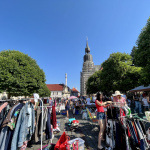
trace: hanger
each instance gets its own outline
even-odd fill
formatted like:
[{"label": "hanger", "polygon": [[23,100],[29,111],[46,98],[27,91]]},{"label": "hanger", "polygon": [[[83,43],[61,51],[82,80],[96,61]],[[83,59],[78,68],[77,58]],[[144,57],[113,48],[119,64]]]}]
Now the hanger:
[{"label": "hanger", "polygon": [[138,119],[147,123],[150,123],[150,122],[144,119],[143,119],[136,115],[135,117],[134,115],[134,119]]}]

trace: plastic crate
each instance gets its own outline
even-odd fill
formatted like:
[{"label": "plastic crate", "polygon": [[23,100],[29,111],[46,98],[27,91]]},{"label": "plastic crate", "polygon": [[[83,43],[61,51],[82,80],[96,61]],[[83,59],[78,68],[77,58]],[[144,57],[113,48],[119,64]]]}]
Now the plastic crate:
[{"label": "plastic crate", "polygon": [[83,139],[79,138],[75,138],[75,139],[68,141],[69,146],[70,145],[74,143],[75,141],[79,141],[79,145],[78,150],[84,150],[84,143],[85,141]]}]

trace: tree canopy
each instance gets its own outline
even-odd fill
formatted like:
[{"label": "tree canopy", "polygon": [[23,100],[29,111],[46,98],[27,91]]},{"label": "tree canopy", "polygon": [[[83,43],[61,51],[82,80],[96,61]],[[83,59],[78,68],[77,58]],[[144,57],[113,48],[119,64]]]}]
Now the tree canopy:
[{"label": "tree canopy", "polygon": [[[123,53],[121,53],[117,52],[119,53],[114,53],[110,55],[110,56],[106,61],[102,63],[102,68],[104,69],[97,72],[90,77],[87,82],[87,93],[95,93],[98,91],[106,92],[106,93],[117,90],[124,91],[124,92],[129,90],[139,85],[140,74],[141,68],[139,67],[131,66],[132,64],[132,58],[130,55]],[[97,82],[97,83],[95,82],[96,80]]]},{"label": "tree canopy", "polygon": [[136,49],[134,54],[135,56],[134,55],[135,64],[137,64],[139,66],[143,67],[142,71],[141,84],[147,85],[150,84],[150,80],[149,76],[150,70],[150,18],[149,18],[146,25],[142,30],[138,38],[137,43],[137,49]]},{"label": "tree canopy", "polygon": [[88,94],[95,93],[98,91],[99,91],[100,87],[100,75],[101,71],[99,71],[95,72],[92,76],[90,76],[86,84],[86,88],[88,89],[86,89]]},{"label": "tree canopy", "polygon": [[42,90],[46,89],[48,95],[49,93],[50,95],[50,90],[48,93],[48,91],[45,86],[46,86],[45,81],[46,81],[45,76],[45,74],[41,68],[37,65],[36,61],[27,55],[22,53],[18,51],[12,50],[6,50],[1,52],[0,53],[0,92],[6,91],[9,95],[10,96],[29,96],[33,94],[34,93],[43,93]]}]

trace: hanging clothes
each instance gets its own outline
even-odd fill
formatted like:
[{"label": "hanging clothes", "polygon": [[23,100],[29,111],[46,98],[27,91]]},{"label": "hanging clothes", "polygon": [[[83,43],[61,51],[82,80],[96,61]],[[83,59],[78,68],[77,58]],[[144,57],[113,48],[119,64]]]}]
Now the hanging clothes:
[{"label": "hanging clothes", "polygon": [[55,106],[52,106],[52,116],[51,117],[53,128],[56,129],[56,122],[57,124],[56,119],[56,113]]},{"label": "hanging clothes", "polygon": [[40,141],[39,140],[38,128],[39,129],[38,127],[40,123],[39,122],[41,111],[40,107],[38,107],[35,112],[35,131],[33,136],[33,140],[36,142]]},{"label": "hanging clothes", "polygon": [[[145,135],[145,129],[142,121],[141,121],[137,119],[136,120],[131,118],[130,120],[130,117],[132,117],[131,113],[130,108],[129,108],[125,106],[121,106],[121,107],[116,109],[116,108],[113,107],[108,109],[107,118],[108,118],[106,128],[106,145],[112,149],[119,150],[138,150],[136,149],[146,150],[150,147],[149,146],[146,140]],[[126,115],[129,116],[129,118],[127,117],[126,116]],[[119,108],[119,112],[118,110]]]},{"label": "hanging clothes", "polygon": [[46,131],[45,129],[46,137],[46,141],[48,139],[52,139],[52,135],[51,124],[51,116],[49,108],[48,111],[47,118],[46,127]]},{"label": "hanging clothes", "polygon": [[8,104],[8,102],[6,102],[0,106],[0,114],[1,112]]},{"label": "hanging clothes", "polygon": [[34,114],[34,108],[33,106],[32,108],[32,104],[27,105],[29,104],[27,102],[23,107],[20,112],[19,117],[17,121],[17,122],[13,136],[13,138],[11,144],[11,150],[15,150],[19,147],[21,147],[26,140],[30,139],[30,137],[31,137],[33,133],[34,127],[33,125],[35,124],[35,117],[34,119],[35,113],[34,115],[33,113],[32,121],[32,127],[30,130],[28,127],[29,115],[31,115],[29,111],[28,113],[28,107],[30,107],[31,108]]},{"label": "hanging clothes", "polygon": [[10,150],[11,148],[11,143],[13,136],[15,125],[17,121],[19,115],[19,111],[21,110],[24,105],[23,103],[20,103],[17,105],[16,106],[12,113],[11,114],[11,119],[7,126],[9,127],[7,135],[7,138],[5,144],[5,150]]}]

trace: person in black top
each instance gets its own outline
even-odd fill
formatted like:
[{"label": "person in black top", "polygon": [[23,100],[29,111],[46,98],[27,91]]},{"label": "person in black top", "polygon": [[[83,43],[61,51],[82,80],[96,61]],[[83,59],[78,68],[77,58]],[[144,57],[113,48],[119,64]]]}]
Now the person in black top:
[{"label": "person in black top", "polygon": [[135,101],[135,106],[134,111],[136,114],[136,110],[139,109],[139,113],[142,114],[141,103],[139,100],[139,97],[136,92],[135,92],[133,96],[133,100]]},{"label": "person in black top", "polygon": [[69,118],[69,113],[70,105],[70,101],[67,97],[67,99],[65,103],[65,109],[67,113],[67,118]]}]

